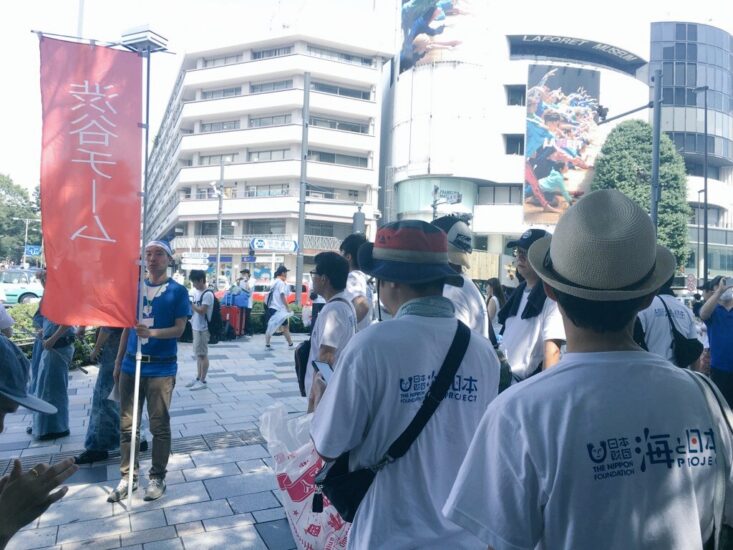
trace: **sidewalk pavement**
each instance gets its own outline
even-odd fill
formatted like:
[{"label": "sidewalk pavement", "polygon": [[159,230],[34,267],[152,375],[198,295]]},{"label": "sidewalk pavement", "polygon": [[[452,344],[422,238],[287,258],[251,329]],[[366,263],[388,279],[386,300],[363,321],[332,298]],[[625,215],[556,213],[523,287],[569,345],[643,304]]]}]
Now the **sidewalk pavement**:
[{"label": "sidewalk pavement", "polygon": [[[143,550],[229,548],[287,550],[295,547],[279,496],[267,448],[258,428],[260,413],[275,402],[283,402],[292,415],[305,413],[307,402],[299,393],[294,369],[293,352],[281,336],[272,337],[272,351],[265,350],[263,334],[250,339],[219,343],[209,347],[210,366],[207,389],[191,391],[184,385],[196,376],[196,363],[191,344],[179,344],[179,370],[171,408],[173,451],[168,467],[166,494],[158,501],[144,502],[142,498],[150,464],[150,450],[140,455],[141,488],[134,494],[132,514],[127,512],[127,502],[106,503],[107,495],[119,482],[119,454],[115,453],[106,461],[84,466],[68,481],[70,489],[67,495],[13,538],[8,548],[14,550],[49,548],[66,550],[84,548],[99,550],[118,548]],[[65,438],[43,442],[36,441],[24,431],[31,421],[31,414],[18,413],[6,416],[6,430],[0,437],[0,475],[7,473],[12,458],[20,458],[25,470],[40,462],[56,463],[83,450],[97,368],[88,366],[88,375],[76,369],[70,373],[69,386],[71,435]],[[293,335],[296,346],[306,335]]]}]

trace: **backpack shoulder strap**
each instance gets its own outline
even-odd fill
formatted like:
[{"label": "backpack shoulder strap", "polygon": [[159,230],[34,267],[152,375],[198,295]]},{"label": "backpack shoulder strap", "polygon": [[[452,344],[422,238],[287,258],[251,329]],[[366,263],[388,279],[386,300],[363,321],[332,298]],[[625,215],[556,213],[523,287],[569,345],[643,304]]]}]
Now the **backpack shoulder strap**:
[{"label": "backpack shoulder strap", "polygon": [[661,296],[658,296],[658,297],[664,308],[666,313],[666,315],[670,324],[671,329],[673,333],[677,330],[673,320],[669,309],[664,300]]},{"label": "backpack shoulder strap", "polygon": [[400,436],[393,442],[381,464],[385,464],[403,456],[417,438],[444,398],[450,386],[454,381],[456,373],[464,357],[470,341],[471,335],[470,329],[460,321],[457,321],[457,329],[452,342],[439,371],[425,395],[422,405],[413,419]]}]

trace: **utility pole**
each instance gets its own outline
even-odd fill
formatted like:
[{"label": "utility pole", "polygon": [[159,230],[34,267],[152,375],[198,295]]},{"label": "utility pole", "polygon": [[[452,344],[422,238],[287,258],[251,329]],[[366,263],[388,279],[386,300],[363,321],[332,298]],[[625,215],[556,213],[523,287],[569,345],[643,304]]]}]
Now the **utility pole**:
[{"label": "utility pole", "polygon": [[299,193],[298,243],[298,248],[296,254],[296,280],[295,282],[296,294],[295,304],[300,306],[302,302],[302,294],[301,289],[304,272],[303,260],[303,250],[305,227],[305,213],[307,182],[308,133],[309,123],[309,114],[310,72],[304,73],[304,91],[302,115],[303,119],[301,149],[301,167]]},{"label": "utility pole", "polygon": [[661,195],[659,178],[661,118],[662,88],[662,70],[656,69],[653,76],[654,90],[653,113],[652,171],[651,178],[651,217],[656,233],[658,228],[658,205]]},{"label": "utility pole", "polygon": [[28,226],[30,222],[35,221],[41,221],[37,218],[26,218],[12,217],[11,219],[15,221],[24,221],[25,225],[25,229],[24,244],[21,263],[21,266],[24,266],[26,261],[26,252],[28,240]]},{"label": "utility pole", "polygon": [[216,271],[214,281],[214,289],[218,291],[218,278],[220,273],[221,255],[222,222],[223,206],[224,171],[223,156],[220,157],[220,175],[217,187],[218,201],[218,220],[217,243],[217,252]]}]

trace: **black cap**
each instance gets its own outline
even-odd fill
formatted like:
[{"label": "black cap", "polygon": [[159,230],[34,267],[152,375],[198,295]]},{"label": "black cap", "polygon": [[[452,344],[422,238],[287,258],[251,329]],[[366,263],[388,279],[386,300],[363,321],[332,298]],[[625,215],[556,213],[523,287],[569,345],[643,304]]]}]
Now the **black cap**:
[{"label": "black cap", "polygon": [[278,267],[275,272],[275,276],[278,276],[289,271],[284,265],[282,265]]},{"label": "black cap", "polygon": [[708,291],[714,291],[717,286],[720,282],[723,277],[720,274],[712,279],[708,280],[709,281],[698,286],[698,289]]},{"label": "black cap", "polygon": [[507,248],[521,248],[527,251],[533,243],[543,237],[550,234],[546,231],[541,229],[530,229],[525,231],[518,240],[511,241],[506,244]]}]

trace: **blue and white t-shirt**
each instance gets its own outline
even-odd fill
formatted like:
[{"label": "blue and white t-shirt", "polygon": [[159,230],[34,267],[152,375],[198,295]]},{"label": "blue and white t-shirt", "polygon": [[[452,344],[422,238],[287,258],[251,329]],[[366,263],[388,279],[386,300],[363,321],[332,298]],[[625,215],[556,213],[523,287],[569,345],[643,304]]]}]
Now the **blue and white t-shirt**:
[{"label": "blue and white t-shirt", "polygon": [[[150,328],[166,328],[173,327],[177,318],[192,316],[191,307],[188,292],[185,287],[168,278],[165,282],[159,285],[153,285],[145,280],[146,294],[143,300],[143,321],[150,323]],[[171,357],[177,355],[177,340],[173,338],[167,339],[150,338],[142,342],[142,354],[157,357]],[[141,368],[141,376],[146,377],[175,376],[177,369],[177,362],[143,362]],[[127,374],[133,375],[135,371],[135,360],[129,356],[134,356],[137,349],[137,334],[132,327],[128,332],[126,355],[123,361],[121,369]]]},{"label": "blue and white t-shirt", "polygon": [[[349,534],[349,548],[486,548],[478,539],[443,517],[441,511],[469,444],[487,406],[497,395],[499,372],[498,359],[488,340],[473,331],[465,357],[444,400],[405,455],[379,472],[359,508]],[[455,334],[457,323],[455,318],[403,315],[387,322],[371,325],[351,338],[336,363],[335,372],[313,417],[311,435],[318,452],[332,459],[350,450],[350,469],[376,465],[415,416],[433,379],[437,375]]]},{"label": "blue and white t-shirt", "polygon": [[[704,396],[690,374],[652,353],[631,351],[586,353],[567,353],[556,366],[506,390],[489,406],[475,436],[444,509],[446,515],[496,549],[634,548],[659,550],[701,548],[713,531],[713,497],[716,481],[722,477],[718,461],[730,462],[731,436],[723,422],[714,421]],[[733,477],[728,466],[726,481],[725,524],[733,520]]]}]

